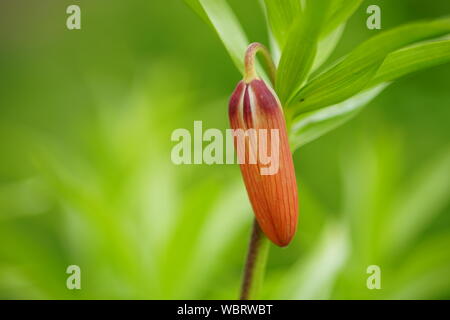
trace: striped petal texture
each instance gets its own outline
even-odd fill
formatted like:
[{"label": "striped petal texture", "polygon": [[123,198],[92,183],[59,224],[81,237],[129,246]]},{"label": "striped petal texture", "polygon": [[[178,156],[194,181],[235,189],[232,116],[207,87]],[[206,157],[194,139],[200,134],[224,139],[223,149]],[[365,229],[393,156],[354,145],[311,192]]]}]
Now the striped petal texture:
[{"label": "striped petal texture", "polygon": [[251,79],[245,79],[239,82],[229,102],[229,115],[231,126],[234,131],[234,141],[242,174],[248,195],[259,226],[270,240],[277,245],[282,247],[288,245],[296,232],[298,216],[298,203],[297,186],[292,156],[289,146],[285,120],[281,105],[274,91],[262,80],[256,77]]}]

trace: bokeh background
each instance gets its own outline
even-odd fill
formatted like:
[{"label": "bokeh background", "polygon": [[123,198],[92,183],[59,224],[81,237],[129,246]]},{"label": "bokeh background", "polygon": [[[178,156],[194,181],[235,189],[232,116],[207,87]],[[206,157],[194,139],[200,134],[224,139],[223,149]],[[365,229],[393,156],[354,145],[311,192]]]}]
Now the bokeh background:
[{"label": "bokeh background", "polygon": [[[173,165],[170,159],[172,131],[177,128],[193,129],[193,120],[202,120],[205,128],[227,129],[227,100],[240,76],[216,35],[180,0],[155,1],[19,0],[0,2],[0,299],[237,299],[252,217],[237,165]],[[450,64],[405,77],[384,92],[350,122],[294,152],[300,195],[300,217],[298,235],[287,249],[272,247],[262,297],[278,299],[450,299],[450,129]],[[391,1],[365,1],[349,23],[333,58],[338,58],[375,33],[365,27],[367,5],[378,4],[382,7],[382,28],[387,29],[415,19],[439,17],[450,13],[450,2],[413,0]],[[268,42],[263,14],[257,1],[229,0],[251,41]],[[66,30],[66,8],[73,3],[82,7],[82,30]],[[81,290],[66,289],[66,267],[73,264],[81,266]],[[368,290],[366,284],[368,265],[381,267],[381,290]]]}]

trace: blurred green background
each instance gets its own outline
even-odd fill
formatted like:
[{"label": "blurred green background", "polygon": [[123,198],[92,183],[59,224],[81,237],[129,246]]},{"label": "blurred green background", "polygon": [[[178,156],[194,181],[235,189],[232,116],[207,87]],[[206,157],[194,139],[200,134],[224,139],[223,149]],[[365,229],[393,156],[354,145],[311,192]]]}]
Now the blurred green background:
[{"label": "blurred green background", "polygon": [[[0,2],[0,299],[237,299],[252,219],[252,214],[237,165],[173,165],[170,158],[172,131],[177,128],[193,129],[193,120],[203,120],[204,128],[228,128],[227,101],[240,76],[217,37],[181,0],[156,1],[18,0]],[[450,64],[406,77],[386,90],[349,123],[298,150],[294,155],[299,186],[300,214],[298,233],[289,248],[272,247],[262,297],[276,299],[450,299],[450,129]],[[365,1],[349,23],[333,58],[340,57],[360,42],[378,32],[365,28],[367,5],[378,4],[382,7],[382,28],[387,29],[415,19],[439,17],[450,13],[450,2],[413,0],[391,1]],[[263,14],[257,1],[229,0],[251,41],[268,42]],[[73,3],[82,7],[82,30],[66,30],[66,8]],[[75,264],[81,267],[81,290],[66,289],[66,267]],[[366,284],[368,265],[381,267],[381,290],[368,290]]]}]

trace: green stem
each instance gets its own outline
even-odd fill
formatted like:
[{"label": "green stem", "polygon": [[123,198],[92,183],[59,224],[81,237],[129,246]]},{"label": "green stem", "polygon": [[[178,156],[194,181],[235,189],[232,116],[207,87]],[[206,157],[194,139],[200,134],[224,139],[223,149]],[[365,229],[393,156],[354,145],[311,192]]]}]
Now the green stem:
[{"label": "green stem", "polygon": [[257,297],[263,282],[267,258],[268,256],[270,242],[264,234],[255,219],[253,224],[253,228],[246,261],[244,272],[240,300],[249,300],[254,299]]},{"label": "green stem", "polygon": [[263,56],[269,76],[273,86],[275,85],[276,75],[276,67],[273,61],[269,51],[265,46],[256,42],[249,45],[246,51],[245,58],[245,70],[244,81],[247,83],[258,77],[257,76],[255,65],[256,55],[257,53],[261,53]]}]

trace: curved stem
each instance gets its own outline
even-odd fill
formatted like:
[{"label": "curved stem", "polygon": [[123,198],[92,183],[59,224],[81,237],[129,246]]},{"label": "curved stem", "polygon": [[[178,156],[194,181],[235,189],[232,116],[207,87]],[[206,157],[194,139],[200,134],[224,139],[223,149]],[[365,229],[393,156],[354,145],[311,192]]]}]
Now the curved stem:
[{"label": "curved stem", "polygon": [[264,234],[255,219],[253,224],[253,228],[245,266],[240,299],[245,300],[255,299],[261,287],[263,281],[270,242]]},{"label": "curved stem", "polygon": [[256,42],[249,45],[246,52],[245,57],[245,72],[244,81],[247,83],[256,78],[257,78],[257,74],[255,69],[255,65],[256,55],[258,52],[262,53],[268,70],[270,79],[273,85],[275,85],[276,75],[276,67],[273,61],[269,51],[265,46]]}]

